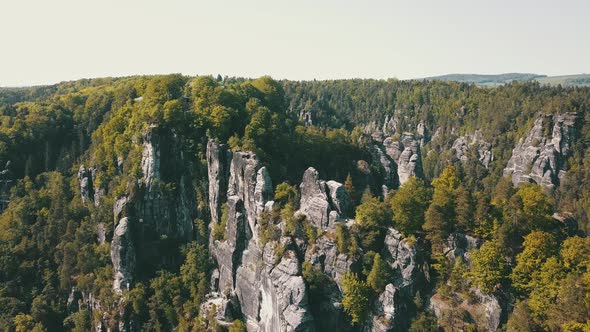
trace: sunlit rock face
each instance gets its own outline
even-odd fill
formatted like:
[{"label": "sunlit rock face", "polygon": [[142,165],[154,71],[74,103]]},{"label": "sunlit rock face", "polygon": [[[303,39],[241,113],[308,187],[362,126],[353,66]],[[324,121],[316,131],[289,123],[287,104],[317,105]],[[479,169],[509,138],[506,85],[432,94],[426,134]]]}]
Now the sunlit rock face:
[{"label": "sunlit rock face", "polygon": [[319,173],[314,168],[310,167],[305,172],[300,186],[301,192],[300,208],[299,213],[304,214],[312,224],[320,229],[334,229],[334,223],[347,217],[347,213],[351,204],[349,195],[345,188],[341,183],[331,180],[326,182],[323,180],[319,179]]},{"label": "sunlit rock face", "polygon": [[[238,314],[245,319],[249,331],[313,331],[315,324],[308,308],[307,289],[302,277],[299,249],[290,238],[283,238],[277,242],[262,243],[259,233],[259,220],[263,212],[272,210],[273,187],[267,168],[262,165],[256,155],[250,152],[231,152],[226,146],[209,141],[207,154],[209,182],[209,201],[211,213],[212,227],[225,222],[224,237],[221,241],[210,236],[209,245],[211,254],[217,266],[212,283],[212,302],[223,304],[223,309],[216,314],[217,319],[225,322]],[[224,215],[227,219],[221,220]]]},{"label": "sunlit rock face", "polygon": [[468,134],[460,137],[453,142],[452,149],[454,151],[455,157],[463,162],[467,162],[472,155],[486,168],[488,168],[490,164],[494,159],[491,144],[485,141],[480,131],[478,130],[472,134]]},{"label": "sunlit rock face", "polygon": [[526,183],[536,183],[549,190],[553,190],[559,183],[566,171],[566,161],[573,142],[579,132],[578,128],[580,120],[577,113],[547,114],[536,119],[533,126],[526,137],[522,137],[512,152],[512,156],[504,170],[504,176],[511,176],[513,184],[517,186]]}]

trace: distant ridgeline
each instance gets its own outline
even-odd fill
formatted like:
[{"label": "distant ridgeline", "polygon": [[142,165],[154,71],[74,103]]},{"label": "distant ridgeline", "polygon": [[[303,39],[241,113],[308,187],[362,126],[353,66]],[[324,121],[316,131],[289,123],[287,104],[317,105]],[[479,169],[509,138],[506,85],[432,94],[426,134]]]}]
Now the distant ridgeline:
[{"label": "distant ridgeline", "polygon": [[473,74],[451,74],[424,78],[424,80],[428,80],[453,81],[457,82],[473,84],[486,87],[494,87],[513,82],[513,81],[522,82],[536,81],[542,84],[547,85],[555,86],[559,85],[572,87],[579,86],[590,86],[590,74],[569,75],[557,76],[552,76],[524,73],[508,73],[504,74],[491,75]]},{"label": "distant ridgeline", "polygon": [[586,235],[590,229],[590,92],[588,76],[553,77],[531,74],[453,75],[409,81],[391,80],[278,81],[266,77],[255,79],[171,75],[92,79],[28,88],[0,88],[0,330],[17,331],[324,331],[426,331],[447,330],[582,331],[590,328],[590,240]]}]

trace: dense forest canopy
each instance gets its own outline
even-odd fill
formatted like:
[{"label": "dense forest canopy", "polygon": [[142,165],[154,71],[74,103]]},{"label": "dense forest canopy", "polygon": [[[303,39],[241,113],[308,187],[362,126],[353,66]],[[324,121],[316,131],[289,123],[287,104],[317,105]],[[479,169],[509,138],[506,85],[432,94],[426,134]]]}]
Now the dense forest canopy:
[{"label": "dense forest canopy", "polygon": [[[274,187],[274,207],[260,216],[260,242],[274,244],[281,255],[281,238],[288,237],[312,247],[322,236],[336,243],[338,252],[359,262],[360,268],[341,280],[342,304],[350,330],[359,330],[370,315],[371,301],[383,294],[395,275],[383,256],[390,228],[395,228],[410,244],[423,248],[429,278],[420,282],[405,307],[411,319],[399,328],[420,331],[437,329],[484,330],[465,303],[477,302],[476,298],[495,297],[503,308],[502,327],[511,331],[582,331],[590,328],[590,244],[586,235],[590,228],[590,88],[544,86],[536,82],[514,82],[492,89],[456,82],[381,80],[277,81],[270,78],[189,77],[177,74],[82,80],[41,87],[0,89],[0,196],[6,204],[0,218],[0,329],[10,331],[41,331],[107,329],[122,330],[120,321],[130,322],[129,330],[244,331],[247,325],[240,316],[229,327],[217,322],[215,315],[203,311],[216,263],[209,254],[208,237],[221,241],[227,240],[228,207],[223,208],[220,225],[210,224],[207,147],[209,140],[227,145],[232,152],[251,151],[267,168]],[[122,197],[137,205],[149,189],[170,200],[160,204],[179,205],[177,197],[191,197],[195,207],[188,235],[169,225],[165,234],[146,228],[138,237],[144,240],[131,287],[120,292],[113,288],[112,242],[121,218],[112,209]],[[541,115],[577,114],[562,163],[565,170],[553,190],[532,182],[516,186],[504,173],[516,145],[524,139]],[[317,227],[295,212],[300,208],[302,174],[313,166],[323,179],[331,179],[343,184],[352,204],[343,212],[356,222],[327,231]],[[400,143],[412,133],[423,172],[383,189],[389,173],[376,154],[374,135],[395,119],[395,132],[385,135]],[[322,309],[313,306],[329,297],[324,286],[331,277],[306,261],[300,267],[313,313]],[[477,133],[477,139],[489,145],[490,162],[483,166],[475,149],[467,150],[463,159],[456,157],[456,140]],[[146,179],[146,145],[154,144],[156,135],[163,145],[157,180]],[[448,259],[448,238],[459,235],[479,241],[466,256]],[[445,302],[455,309],[435,317],[427,302]]]}]

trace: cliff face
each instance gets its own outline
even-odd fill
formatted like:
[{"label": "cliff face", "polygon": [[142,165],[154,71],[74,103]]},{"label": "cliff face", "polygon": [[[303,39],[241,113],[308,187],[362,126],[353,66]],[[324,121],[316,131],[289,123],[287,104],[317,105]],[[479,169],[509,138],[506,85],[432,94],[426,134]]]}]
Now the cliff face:
[{"label": "cliff face", "polygon": [[382,190],[384,195],[391,189],[395,189],[402,185],[412,176],[419,177],[423,175],[420,149],[421,145],[421,138],[409,132],[404,132],[399,140],[396,140],[392,137],[384,137],[381,135],[372,135],[373,143],[373,158],[380,163],[384,170],[384,182]]},{"label": "cliff face", "polygon": [[301,190],[300,213],[306,216],[311,223],[318,228],[323,230],[330,229],[334,230],[335,222],[340,221],[347,216],[347,212],[351,204],[349,196],[342,184],[332,180],[326,181],[319,179],[319,174],[314,168],[310,167],[305,171],[300,188]]},{"label": "cliff face", "polygon": [[[261,240],[261,212],[272,210],[272,186],[267,170],[253,153],[241,152],[229,152],[225,146],[210,141],[208,145],[208,161],[211,190],[209,194],[211,206],[213,227],[225,226],[223,239],[209,238],[210,250],[217,267],[212,280],[213,289],[204,308],[211,308],[213,303],[218,310],[215,316],[222,325],[227,324],[237,316],[246,320],[249,331],[293,331],[336,330],[345,331],[353,329],[343,311],[341,284],[344,275],[351,272],[361,273],[361,262],[347,253],[339,252],[333,236],[337,222],[349,228],[356,222],[346,217],[351,202],[343,185],[335,181],[323,181],[316,170],[310,167],[304,172],[300,186],[301,190],[300,210],[296,212],[295,216],[305,216],[308,222],[324,233],[314,242],[308,243],[296,236],[284,237],[263,244]],[[411,243],[395,230],[389,229],[382,254],[395,276],[384,291],[376,297],[371,305],[371,315],[362,328],[375,331],[391,331],[408,326],[409,322],[404,315],[417,291],[428,277],[427,269],[420,243]],[[312,307],[308,300],[309,292],[302,276],[302,266],[305,261],[326,275],[329,281],[324,286],[324,296]],[[281,220],[277,226],[281,230],[286,222]],[[220,220],[222,208],[227,220]],[[228,200],[222,201],[217,198],[225,196]],[[215,222],[215,210],[219,218]]]},{"label": "cliff face", "polygon": [[[250,152],[233,152],[225,145],[209,140],[207,148],[209,210],[211,214],[209,248],[216,267],[211,280],[211,293],[202,307],[204,313],[215,309],[214,317],[225,327],[237,318],[246,321],[249,331],[294,331],[337,330],[393,331],[408,328],[410,305],[417,293],[429,280],[429,268],[426,262],[423,243],[406,239],[393,227],[387,230],[381,255],[394,274],[388,285],[371,299],[369,316],[360,326],[352,327],[342,307],[342,279],[348,273],[361,273],[363,264],[359,258],[338,250],[334,234],[338,224],[350,228],[356,224],[349,214],[351,202],[344,185],[332,180],[324,181],[312,166],[302,174],[300,206],[294,217],[304,218],[320,232],[317,240],[308,243],[301,235],[281,236],[269,241],[265,237],[264,212],[276,215],[273,187],[269,172],[256,155]],[[111,246],[111,254],[114,270],[113,289],[120,293],[133,287],[138,269],[146,267],[150,246],[156,238],[167,237],[183,242],[195,239],[192,221],[197,215],[191,172],[187,170],[178,139],[172,130],[154,127],[143,136],[141,165],[142,175],[135,190],[115,201],[113,210],[116,223]],[[521,184],[526,178],[551,188],[557,184],[565,169],[565,160],[576,133],[576,114],[540,117],[528,136],[515,148],[507,170]],[[377,132],[372,136],[374,153],[386,172],[384,191],[404,183],[411,176],[421,176],[420,137],[410,133],[403,133],[398,141]],[[477,324],[491,330],[498,326],[502,310],[496,298],[483,295],[474,288],[478,303],[463,303],[463,310],[482,318]],[[456,157],[463,160],[476,152],[481,165],[487,166],[492,159],[490,145],[477,133],[458,138],[454,145]],[[307,263],[329,277],[321,303],[309,303],[310,292],[303,278],[303,263]],[[451,260],[459,258],[468,261],[468,250],[479,247],[478,240],[462,234],[452,234],[447,241],[445,255]],[[95,170],[81,168],[79,174],[82,198],[86,202],[96,202],[97,194],[92,185]],[[448,310],[446,301],[435,294],[430,298],[432,311],[440,317]],[[274,225],[280,233],[286,226],[286,221],[274,219]],[[222,237],[212,235],[215,227],[222,227]],[[531,164],[529,173],[524,171],[526,164]],[[394,126],[388,121],[389,131]]]},{"label": "cliff face", "polygon": [[[196,200],[191,181],[191,172],[183,168],[186,163],[180,147],[181,145],[177,136],[172,130],[153,127],[143,136],[141,165],[142,175],[136,189],[131,193],[116,200],[113,207],[115,226],[111,247],[111,259],[113,263],[114,275],[113,288],[117,293],[132,287],[137,267],[150,268],[159,265],[153,259],[154,250],[153,245],[162,238],[183,242],[188,242],[194,238],[193,221],[196,216]],[[167,260],[168,256],[160,259]],[[82,194],[84,199],[85,190]],[[81,184],[85,183],[84,178]]]},{"label": "cliff face", "polygon": [[[191,172],[187,169],[185,160],[181,149],[181,143],[174,130],[153,127],[144,135],[141,165],[143,176],[140,182],[138,199],[134,200],[137,217],[143,220],[146,229],[160,236],[165,235],[169,237],[181,239],[185,241],[192,239],[193,233],[193,220],[196,215],[195,199],[191,181]],[[172,185],[172,191],[168,188]]]},{"label": "cliff face", "polygon": [[[221,205],[226,204],[226,220],[222,222],[219,212],[216,222],[212,212],[212,227],[218,223],[225,223],[225,237],[221,240],[210,238],[210,251],[217,264],[217,271],[214,275],[212,299],[208,301],[216,301],[234,306],[233,312],[238,312],[246,321],[250,331],[306,331],[313,330],[313,319],[308,309],[306,286],[301,275],[301,261],[298,247],[288,238],[283,238],[279,243],[271,242],[262,245],[259,234],[259,221],[261,213],[272,206],[273,191],[269,173],[254,154],[246,152],[231,152],[224,146],[211,141],[208,145],[208,160],[210,187],[209,197],[212,211],[221,211]],[[228,197],[226,203],[218,199],[224,195]],[[223,321],[231,318],[218,315]],[[232,157],[224,159],[226,155]]]},{"label": "cliff face", "polygon": [[384,291],[374,300],[372,310],[372,315],[366,324],[365,330],[370,331],[378,331],[383,332],[401,330],[408,327],[410,322],[405,315],[410,308],[410,304],[417,292],[429,279],[428,266],[423,251],[423,245],[419,242],[414,243],[403,237],[399,231],[389,227],[385,239],[385,245],[382,254],[383,259],[387,262],[393,273],[391,282],[386,286]]},{"label": "cliff face", "polygon": [[549,114],[537,118],[533,126],[526,137],[522,138],[513,150],[512,155],[504,171],[504,176],[511,176],[513,185],[534,182],[552,191],[558,185],[566,170],[565,166],[569,151],[578,132],[579,116],[575,113],[565,113],[553,115]]},{"label": "cliff face", "polygon": [[491,144],[484,140],[479,129],[472,134],[468,134],[460,137],[453,142],[452,149],[457,159],[463,162],[467,161],[469,158],[470,152],[474,152],[476,159],[486,168],[488,168],[490,164],[494,159],[493,153],[491,148]]}]

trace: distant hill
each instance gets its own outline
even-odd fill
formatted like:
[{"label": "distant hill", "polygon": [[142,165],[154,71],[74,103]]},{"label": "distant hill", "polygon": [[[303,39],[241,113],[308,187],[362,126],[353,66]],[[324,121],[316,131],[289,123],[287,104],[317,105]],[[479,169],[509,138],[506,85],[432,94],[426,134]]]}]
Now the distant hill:
[{"label": "distant hill", "polygon": [[590,86],[590,74],[579,74],[577,75],[551,76],[537,79],[540,83],[545,84],[552,85],[556,85],[560,84],[566,86]]},{"label": "distant hill", "polygon": [[535,80],[543,84],[552,85],[556,85],[560,84],[564,86],[590,86],[590,74],[585,74],[558,76],[551,76],[528,73],[507,73],[503,74],[492,75],[476,74],[451,74],[424,78],[424,80],[457,81],[455,82],[472,83],[479,86],[493,87],[516,81],[522,82]]}]

